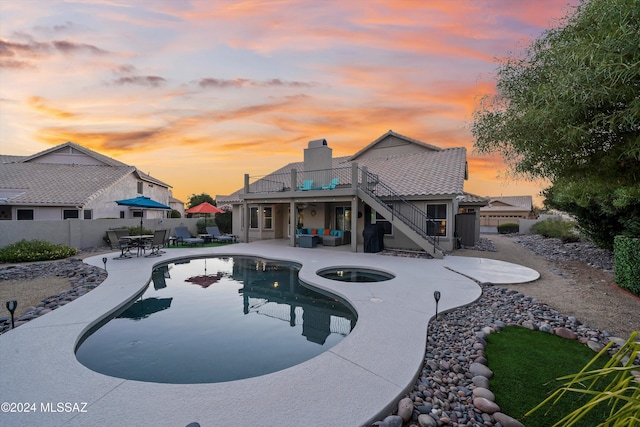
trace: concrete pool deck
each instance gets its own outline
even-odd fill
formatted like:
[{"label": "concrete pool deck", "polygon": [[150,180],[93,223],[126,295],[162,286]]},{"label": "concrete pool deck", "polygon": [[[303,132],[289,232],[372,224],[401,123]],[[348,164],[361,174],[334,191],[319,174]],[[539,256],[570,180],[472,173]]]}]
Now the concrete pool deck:
[{"label": "concrete pool deck", "polygon": [[[411,388],[423,364],[428,322],[435,314],[434,290],[442,292],[438,310],[442,312],[473,302],[481,296],[481,289],[474,280],[497,284],[522,283],[536,280],[540,274],[526,267],[488,259],[448,256],[442,260],[410,258],[346,252],[320,248],[306,249],[256,242],[211,248],[168,249],[162,257],[113,260],[115,253],[107,254],[107,279],[98,287],[74,301],[0,336],[0,356],[2,371],[0,378],[0,402],[15,402],[14,409],[22,409],[28,404],[29,412],[5,412],[4,403],[0,417],[0,425],[87,426],[127,425],[146,426],[170,425],[180,427],[196,421],[203,426],[235,426],[246,425],[269,426],[362,426],[383,418],[392,410],[403,393]],[[359,315],[356,327],[343,341],[311,360],[272,374],[232,382],[208,384],[166,384],[139,382],[106,376],[90,370],[76,360],[74,350],[79,340],[91,327],[128,302],[146,287],[154,265],[176,259],[212,255],[250,255],[300,263],[300,280],[337,295],[349,302]],[[321,278],[315,274],[320,268],[353,266],[383,270],[397,276],[389,281],[371,283],[344,283]],[[85,259],[88,264],[103,268],[102,255]]]}]

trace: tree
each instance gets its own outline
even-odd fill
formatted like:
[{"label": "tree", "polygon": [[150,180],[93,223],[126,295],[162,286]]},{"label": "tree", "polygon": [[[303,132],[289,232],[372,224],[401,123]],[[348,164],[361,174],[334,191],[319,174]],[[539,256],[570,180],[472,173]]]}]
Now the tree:
[{"label": "tree", "polygon": [[208,202],[216,207],[216,203],[214,199],[209,195],[205,193],[202,193],[197,195],[196,194],[192,194],[189,198],[187,204],[187,209],[189,209],[200,204],[204,202]]},{"label": "tree", "polygon": [[615,234],[640,235],[640,37],[640,3],[636,0],[584,0],[563,21],[560,26],[548,30],[528,47],[522,57],[511,55],[500,63],[497,72],[496,95],[484,97],[479,109],[474,112],[472,132],[476,139],[474,147],[480,153],[499,153],[504,157],[512,175],[532,179],[547,178],[553,185],[544,191],[546,205],[564,210],[575,215],[581,228],[597,242],[605,246],[611,246]]}]

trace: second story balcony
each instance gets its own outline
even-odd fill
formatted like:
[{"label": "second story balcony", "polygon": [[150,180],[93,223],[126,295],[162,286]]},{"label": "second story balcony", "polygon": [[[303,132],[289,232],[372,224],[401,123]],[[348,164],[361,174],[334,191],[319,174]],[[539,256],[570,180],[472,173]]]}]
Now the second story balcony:
[{"label": "second story balcony", "polygon": [[293,197],[317,197],[333,195],[351,195],[356,193],[360,175],[356,162],[350,166],[338,168],[308,171],[299,171],[293,168],[288,172],[273,173],[265,176],[253,176],[245,175],[244,199],[263,199]]}]

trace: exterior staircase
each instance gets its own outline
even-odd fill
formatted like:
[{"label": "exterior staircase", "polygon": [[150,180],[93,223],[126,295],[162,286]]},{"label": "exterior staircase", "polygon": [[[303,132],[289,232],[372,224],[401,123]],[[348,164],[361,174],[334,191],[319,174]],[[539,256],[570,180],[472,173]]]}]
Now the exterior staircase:
[{"label": "exterior staircase", "polygon": [[434,258],[442,259],[446,251],[438,245],[438,238],[435,234],[436,224],[425,212],[397,193],[390,187],[379,180],[375,174],[371,174],[365,169],[360,169],[362,179],[358,186],[358,197],[360,198],[388,221],[399,231],[405,235]]}]

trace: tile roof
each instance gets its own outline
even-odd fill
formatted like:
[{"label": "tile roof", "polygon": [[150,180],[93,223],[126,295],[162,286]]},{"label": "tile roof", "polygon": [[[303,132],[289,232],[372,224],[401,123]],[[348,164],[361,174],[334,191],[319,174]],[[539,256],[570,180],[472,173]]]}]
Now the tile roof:
[{"label": "tile roof", "polygon": [[[81,206],[89,202],[101,194],[105,189],[110,187],[128,175],[134,173],[140,180],[150,182],[160,186],[169,187],[169,185],[131,166],[71,142],[67,142],[30,156],[22,156],[0,155],[0,199],[7,199],[8,203],[19,205],[72,206]],[[51,153],[60,152],[68,147],[98,161],[100,165],[67,164],[61,163],[43,163],[41,158]]]},{"label": "tile roof", "polygon": [[380,180],[392,188],[398,193],[404,196],[425,196],[462,194],[466,171],[466,148],[451,148],[438,151],[429,151],[421,153],[373,159],[360,159],[358,163],[360,167],[366,166],[370,172],[378,175]]},{"label": "tile roof", "polygon": [[441,148],[400,134],[391,130],[390,130],[351,156],[350,160],[356,160],[361,154],[366,152],[376,145],[390,136],[394,137],[430,150],[437,151],[443,150]]},{"label": "tile roof", "polygon": [[99,195],[104,190],[136,170],[134,166],[116,166],[73,165],[32,163],[12,163],[0,165],[0,193],[9,193],[13,190],[25,190],[20,194],[10,198],[9,203],[17,205],[51,205],[80,206],[87,203]]},{"label": "tile roof", "polygon": [[99,153],[72,142],[67,142],[54,147],[53,147],[32,155],[23,158],[21,162],[29,162],[45,155],[51,153],[58,151],[66,147],[70,147],[75,150],[95,159],[105,164],[106,165],[120,167],[128,165],[112,158]]}]

